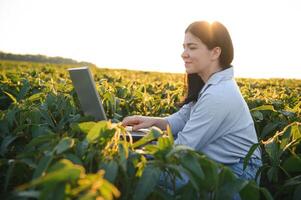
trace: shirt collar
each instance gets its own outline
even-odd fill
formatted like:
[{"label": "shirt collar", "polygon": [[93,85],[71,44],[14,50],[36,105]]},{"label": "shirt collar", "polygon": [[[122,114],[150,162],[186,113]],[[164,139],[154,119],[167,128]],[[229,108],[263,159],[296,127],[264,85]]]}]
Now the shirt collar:
[{"label": "shirt collar", "polygon": [[206,83],[202,89],[199,94],[199,96],[203,93],[208,86],[217,84],[222,81],[232,79],[234,76],[233,66],[230,66],[230,67],[224,70],[217,72],[212,75],[211,76]]}]

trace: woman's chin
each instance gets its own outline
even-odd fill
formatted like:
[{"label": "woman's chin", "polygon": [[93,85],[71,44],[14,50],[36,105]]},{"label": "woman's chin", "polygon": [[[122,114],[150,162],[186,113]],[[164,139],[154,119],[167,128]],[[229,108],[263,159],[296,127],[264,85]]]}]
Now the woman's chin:
[{"label": "woman's chin", "polygon": [[187,74],[191,74],[196,73],[194,71],[188,68],[185,68],[185,70]]}]

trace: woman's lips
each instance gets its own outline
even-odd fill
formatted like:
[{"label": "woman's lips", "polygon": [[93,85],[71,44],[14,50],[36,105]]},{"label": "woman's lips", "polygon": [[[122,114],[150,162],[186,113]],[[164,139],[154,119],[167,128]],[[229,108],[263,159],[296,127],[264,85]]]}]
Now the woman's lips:
[{"label": "woman's lips", "polygon": [[187,66],[192,63],[190,62],[185,62],[185,66]]}]

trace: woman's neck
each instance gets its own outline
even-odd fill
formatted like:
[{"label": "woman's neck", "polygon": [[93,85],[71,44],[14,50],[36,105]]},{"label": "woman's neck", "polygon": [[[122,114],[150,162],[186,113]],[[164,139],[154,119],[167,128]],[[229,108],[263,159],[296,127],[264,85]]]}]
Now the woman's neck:
[{"label": "woman's neck", "polygon": [[205,70],[201,72],[198,74],[202,79],[206,84],[207,82],[211,76],[212,75],[217,72],[222,71],[222,67],[221,67],[218,65],[214,65],[210,67],[209,67]]}]

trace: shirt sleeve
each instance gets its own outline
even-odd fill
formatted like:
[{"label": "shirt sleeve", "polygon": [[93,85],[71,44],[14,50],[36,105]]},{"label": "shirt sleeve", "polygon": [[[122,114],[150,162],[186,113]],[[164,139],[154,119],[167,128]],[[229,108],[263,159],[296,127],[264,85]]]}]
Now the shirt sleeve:
[{"label": "shirt sleeve", "polygon": [[174,136],[176,136],[180,130],[181,131],[183,129],[187,121],[189,120],[191,108],[191,103],[190,103],[183,105],[180,109],[180,110],[173,114],[165,118],[170,126],[172,132]]},{"label": "shirt sleeve", "polygon": [[218,130],[222,123],[225,119],[228,113],[227,105],[226,105],[219,99],[211,93],[207,93],[203,95],[205,96],[201,96],[194,108],[189,119],[184,126],[183,130],[178,133],[175,143],[176,144],[186,145],[196,150],[200,150],[207,144],[209,144],[216,139],[221,136]]}]

